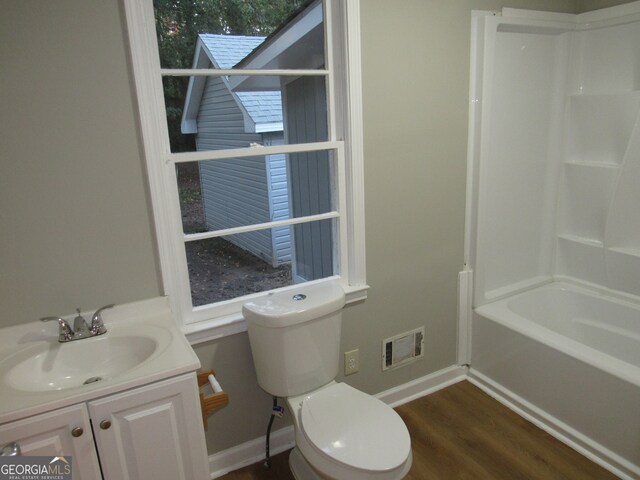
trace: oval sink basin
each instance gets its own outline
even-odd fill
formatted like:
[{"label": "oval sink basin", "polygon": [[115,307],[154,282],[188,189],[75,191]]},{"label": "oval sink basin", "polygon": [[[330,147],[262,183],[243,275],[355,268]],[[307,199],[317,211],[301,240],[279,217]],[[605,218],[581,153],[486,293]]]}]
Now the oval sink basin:
[{"label": "oval sink basin", "polygon": [[6,372],[5,382],[16,390],[39,392],[75,388],[113,378],[142,364],[156,351],[158,344],[153,338],[133,335],[113,336],[108,335],[59,344],[39,345],[17,354],[24,357]]}]

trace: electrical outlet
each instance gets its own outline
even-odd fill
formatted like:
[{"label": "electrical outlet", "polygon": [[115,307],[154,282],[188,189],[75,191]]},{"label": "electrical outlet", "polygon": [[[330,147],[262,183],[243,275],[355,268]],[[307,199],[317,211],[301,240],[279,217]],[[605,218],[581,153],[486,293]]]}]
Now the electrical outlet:
[{"label": "electrical outlet", "polygon": [[355,349],[344,353],[344,375],[350,375],[359,372],[359,350]]}]

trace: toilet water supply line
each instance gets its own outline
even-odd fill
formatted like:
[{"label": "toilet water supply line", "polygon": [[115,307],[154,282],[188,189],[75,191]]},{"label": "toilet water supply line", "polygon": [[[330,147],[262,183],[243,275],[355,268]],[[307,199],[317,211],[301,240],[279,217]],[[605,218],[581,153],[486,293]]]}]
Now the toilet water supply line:
[{"label": "toilet water supply line", "polygon": [[273,404],[271,414],[268,425],[267,429],[266,438],[266,451],[265,460],[263,465],[266,470],[270,469],[271,465],[270,456],[270,434],[273,422],[275,417],[282,418],[284,413],[284,407],[278,405],[278,397],[273,396]]}]

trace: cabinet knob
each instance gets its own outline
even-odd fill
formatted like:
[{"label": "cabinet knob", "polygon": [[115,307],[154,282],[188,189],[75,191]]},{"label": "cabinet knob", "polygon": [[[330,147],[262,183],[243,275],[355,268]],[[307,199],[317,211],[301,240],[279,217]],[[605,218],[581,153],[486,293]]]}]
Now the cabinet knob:
[{"label": "cabinet knob", "polygon": [[72,437],[80,437],[83,433],[83,428],[81,427],[76,427],[71,430]]},{"label": "cabinet knob", "polygon": [[21,454],[21,450],[19,444],[16,442],[12,442],[8,444],[3,446],[0,450],[0,456],[4,457],[5,456],[20,456]]},{"label": "cabinet knob", "polygon": [[104,420],[100,422],[100,428],[104,430],[106,430],[110,428],[111,426],[111,421],[109,420]]}]

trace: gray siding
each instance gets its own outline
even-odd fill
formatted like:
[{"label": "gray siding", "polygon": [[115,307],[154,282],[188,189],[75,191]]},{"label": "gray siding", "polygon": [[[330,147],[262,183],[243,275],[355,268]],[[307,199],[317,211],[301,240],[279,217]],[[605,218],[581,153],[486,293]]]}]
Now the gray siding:
[{"label": "gray siding", "polygon": [[[313,77],[301,77],[285,86],[285,128],[288,144],[313,142],[327,139],[327,118],[324,79]],[[332,209],[331,181],[329,156],[327,152],[291,153],[289,166],[290,182],[290,197],[292,213],[295,217],[327,212]],[[293,226],[294,238],[294,273],[306,281],[333,275],[333,252],[332,221],[323,221]]]},{"label": "gray siding", "polygon": [[[288,219],[290,216],[289,205],[289,198],[287,174],[287,164],[286,155],[281,154],[267,156],[267,170],[271,203],[271,219],[275,220]],[[280,227],[272,229],[272,238],[274,255],[277,262],[274,261],[274,266],[280,263],[287,263],[291,261],[291,227]],[[276,134],[269,134],[265,135],[265,145],[280,145],[284,144],[283,134],[280,132]]]},{"label": "gray siding", "polygon": [[[265,157],[200,162],[200,171],[206,224],[209,229],[220,229],[270,221],[269,192]],[[242,111],[225,85],[222,79],[212,77],[207,79],[197,119],[198,123],[197,144],[199,150],[215,150],[227,148],[247,147],[252,142],[262,142],[261,134],[244,134],[244,119]],[[233,236],[226,239],[247,250],[268,262],[273,263],[271,230],[265,230]]]}]

